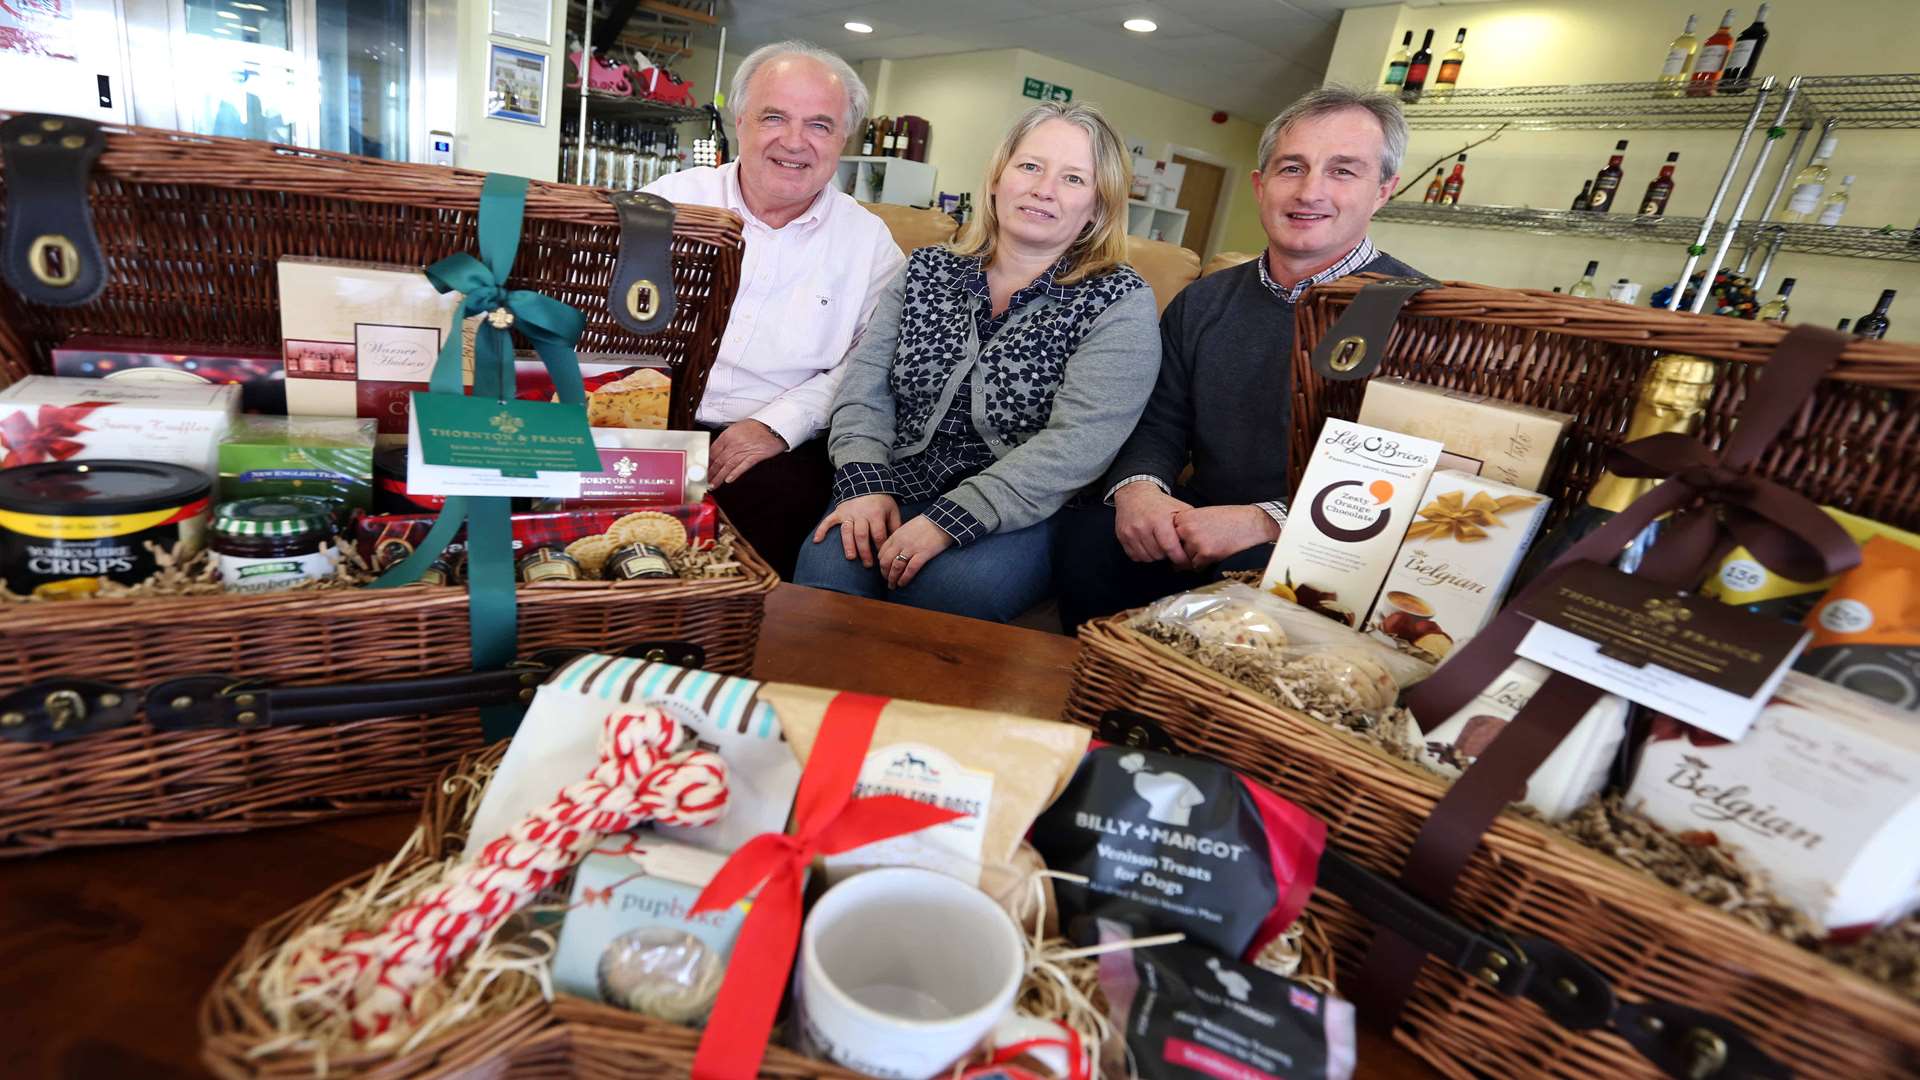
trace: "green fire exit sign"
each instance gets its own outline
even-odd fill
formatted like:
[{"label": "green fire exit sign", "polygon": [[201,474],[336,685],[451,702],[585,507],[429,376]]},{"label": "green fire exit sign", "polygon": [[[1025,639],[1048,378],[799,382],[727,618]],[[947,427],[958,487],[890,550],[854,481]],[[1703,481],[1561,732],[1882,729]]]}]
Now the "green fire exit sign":
[{"label": "green fire exit sign", "polygon": [[1035,78],[1028,77],[1024,79],[1023,96],[1046,101],[1071,102],[1074,93],[1070,88],[1049,83]]}]

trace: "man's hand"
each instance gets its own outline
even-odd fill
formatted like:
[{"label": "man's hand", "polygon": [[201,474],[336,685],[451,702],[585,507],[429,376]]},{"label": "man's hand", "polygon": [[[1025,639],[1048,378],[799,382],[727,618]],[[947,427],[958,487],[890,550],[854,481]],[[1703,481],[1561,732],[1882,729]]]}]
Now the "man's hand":
[{"label": "man's hand", "polygon": [[890,590],[905,587],[927,563],[954,543],[951,536],[924,516],[918,516],[896,529],[882,547],[878,556]]},{"label": "man's hand", "polygon": [[710,452],[709,471],[710,486],[717,487],[735,480],[757,464],[790,449],[784,439],[760,421],[748,419],[733,423],[712,441]]},{"label": "man's hand", "polygon": [[1155,483],[1136,480],[1119,488],[1113,495],[1116,514],[1116,537],[1129,558],[1137,562],[1150,563],[1165,559],[1182,569],[1189,568],[1193,561],[1175,527],[1175,514],[1194,510],[1192,506],[1162,491]]},{"label": "man's hand", "polygon": [[819,525],[812,537],[813,544],[821,543],[833,526],[839,525],[846,559],[850,561],[857,557],[868,568],[874,567],[876,549],[900,527],[900,516],[897,502],[891,495],[871,494],[847,499],[839,504]]},{"label": "man's hand", "polygon": [[1174,515],[1174,525],[1180,541],[1193,565],[1209,565],[1259,544],[1276,541],[1280,527],[1263,509],[1253,505],[1224,505],[1182,510]]}]

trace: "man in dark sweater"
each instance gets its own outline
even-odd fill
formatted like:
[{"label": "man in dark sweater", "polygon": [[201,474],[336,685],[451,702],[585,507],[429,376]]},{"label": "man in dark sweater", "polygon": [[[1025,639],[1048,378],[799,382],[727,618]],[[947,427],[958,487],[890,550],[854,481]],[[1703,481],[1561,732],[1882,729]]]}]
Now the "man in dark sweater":
[{"label": "man in dark sweater", "polygon": [[[1221,570],[1264,569],[1286,514],[1294,306],[1309,286],[1357,272],[1418,273],[1374,248],[1366,233],[1372,217],[1394,192],[1407,140],[1407,125],[1391,95],[1331,86],[1311,92],[1277,116],[1264,130],[1252,183],[1268,245],[1262,257],[1189,284],[1161,317],[1162,361],[1157,386],[1136,428],[1094,493],[1105,503],[1069,512],[1057,532],[1055,567],[1063,625],[1070,634],[1083,621],[1140,605],[1217,577]],[[1183,486],[1177,482],[1189,462],[1194,470]]]}]

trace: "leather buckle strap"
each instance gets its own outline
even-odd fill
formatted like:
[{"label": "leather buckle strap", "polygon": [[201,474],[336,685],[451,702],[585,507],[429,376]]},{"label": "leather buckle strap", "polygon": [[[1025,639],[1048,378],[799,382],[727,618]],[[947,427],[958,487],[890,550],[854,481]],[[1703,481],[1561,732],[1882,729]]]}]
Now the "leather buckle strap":
[{"label": "leather buckle strap", "polygon": [[29,302],[69,308],[92,301],[107,282],[106,265],[96,240],[89,198],[89,175],[106,142],[100,123],[80,118],[26,112],[0,123],[0,166],[4,169],[6,196],[5,230],[0,236],[0,275]]},{"label": "leather buckle strap", "polygon": [[115,684],[94,680],[57,677],[41,680],[0,696],[0,740],[33,743],[62,743],[109,730],[133,722],[139,700],[137,694]]},{"label": "leather buckle strap", "polygon": [[676,212],[674,205],[662,197],[642,192],[616,192],[607,196],[619,215],[620,235],[618,255],[608,295],[610,313],[619,324],[636,335],[656,334],[670,325],[677,306],[673,279],[671,245]]},{"label": "leather buckle strap", "polygon": [[1616,1011],[1611,1025],[1614,1031],[1669,1076],[1686,1080],[1745,1080],[1749,1078],[1787,1080],[1793,1072],[1762,1051],[1737,1026],[1720,1017],[1681,1004],[1652,1000],[1643,1002],[1623,1002]]},{"label": "leather buckle strap", "polygon": [[1443,285],[1439,281],[1422,277],[1396,277],[1365,284],[1315,348],[1311,358],[1313,369],[1321,378],[1333,381],[1361,380],[1371,377],[1384,359],[1386,346],[1401,309],[1417,293]]}]

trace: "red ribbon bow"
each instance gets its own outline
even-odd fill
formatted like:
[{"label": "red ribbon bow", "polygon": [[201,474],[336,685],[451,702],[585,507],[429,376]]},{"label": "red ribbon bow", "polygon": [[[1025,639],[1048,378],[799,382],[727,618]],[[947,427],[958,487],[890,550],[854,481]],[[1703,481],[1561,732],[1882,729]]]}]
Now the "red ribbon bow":
[{"label": "red ribbon bow", "polygon": [[690,914],[724,910],[760,888],[733,951],[743,962],[731,964],[698,1049],[692,1075],[703,1080],[753,1077],[757,1073],[792,964],[801,927],[803,875],[816,856],[834,854],[957,819],[965,815],[898,796],[851,797],[881,712],[890,699],[843,692],[830,701],[796,796],[794,833],[762,833],[735,852],[698,898]]},{"label": "red ribbon bow", "polygon": [[89,413],[110,403],[94,402],[68,406],[46,405],[39,407],[35,420],[29,420],[26,411],[16,412],[0,421],[0,448],[6,451],[0,467],[5,467],[64,460],[78,454],[84,447],[75,437],[90,430],[82,423]]}]

